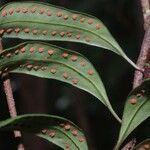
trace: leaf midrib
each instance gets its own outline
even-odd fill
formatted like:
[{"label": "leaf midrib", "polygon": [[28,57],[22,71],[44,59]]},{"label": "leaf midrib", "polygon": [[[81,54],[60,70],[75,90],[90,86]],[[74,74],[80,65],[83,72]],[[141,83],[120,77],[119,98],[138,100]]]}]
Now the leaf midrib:
[{"label": "leaf midrib", "polygon": [[133,116],[129,121],[129,123],[126,129],[122,135],[121,137],[122,141],[121,139],[119,143],[123,143],[122,142],[124,139],[124,137],[132,122],[136,115],[139,111],[142,106],[148,101],[146,99],[138,108],[134,113]]},{"label": "leaf midrib", "polygon": [[[73,144],[74,142],[75,147],[79,150],[80,150],[77,144],[66,134],[64,134],[66,133],[56,127],[49,127],[48,130],[53,129],[53,130],[57,130],[67,137]],[[44,136],[48,136],[49,137],[47,134],[35,133],[36,135],[40,137],[43,138]],[[62,148],[64,147],[60,146],[58,146]],[[50,141],[50,142],[54,143],[51,141]],[[31,130],[31,132],[32,132],[32,131]],[[40,136],[40,135],[41,135],[42,136]]]},{"label": "leaf midrib", "polygon": [[[1,126],[0,127],[1,128],[5,127],[4,128],[6,127],[4,126],[11,126],[17,122],[20,121],[18,120],[23,118],[17,118],[16,120],[10,121],[9,121]],[[72,141],[77,148],[77,149],[81,150],[80,149],[76,143],[70,138],[72,137],[70,137],[66,134],[64,133],[66,132],[64,132],[60,129],[56,127],[50,127],[52,128],[56,129],[55,128],[61,132],[71,140],[69,141]],[[31,130],[31,132],[32,132],[32,131]]]},{"label": "leaf midrib", "polygon": [[[64,132],[60,129],[57,127],[51,127],[53,128],[60,131],[61,132],[65,135],[76,145],[77,149],[79,149],[80,150],[80,149],[75,141],[73,140],[72,139],[68,134],[64,134],[66,133]],[[70,131],[65,131],[68,132]]]},{"label": "leaf midrib", "polygon": [[16,20],[14,21],[2,23],[0,23],[0,27],[2,25],[14,23],[24,22],[29,23],[43,24],[54,25],[68,27],[74,28],[79,30],[83,30],[92,34],[93,34],[99,38],[100,38],[105,41],[105,42],[110,44],[113,48],[117,50],[117,54],[120,55],[120,52],[118,52],[118,48],[117,48],[110,42],[103,37],[98,34],[96,34],[96,33],[91,31],[84,28],[80,28],[73,25],[59,24],[55,23],[51,23],[39,21],[27,21],[25,20],[17,21]]},{"label": "leaf midrib", "polygon": [[[111,107],[107,105],[109,104],[105,103],[105,98],[104,98],[102,94],[101,96],[101,94],[98,87],[88,78],[82,73],[75,69],[75,68],[68,65],[64,63],[58,61],[54,61],[49,59],[50,60],[46,60],[34,59],[33,58],[29,59],[18,60],[19,62],[34,61],[35,61],[43,63],[51,62],[63,65],[71,69],[72,70],[73,70],[79,74],[84,78],[90,82],[96,89],[99,94],[103,99],[103,104],[104,102],[105,106],[109,107]],[[10,61],[4,65],[8,66],[10,64],[14,63],[16,61]],[[0,65],[0,69],[2,66],[3,65]],[[95,94],[94,95],[97,97]],[[99,97],[98,99],[100,100]]]}]

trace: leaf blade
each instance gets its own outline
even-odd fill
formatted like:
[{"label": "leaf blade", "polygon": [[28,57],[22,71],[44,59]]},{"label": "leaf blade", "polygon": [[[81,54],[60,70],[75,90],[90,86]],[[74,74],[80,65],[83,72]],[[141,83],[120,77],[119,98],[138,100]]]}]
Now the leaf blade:
[{"label": "leaf blade", "polygon": [[[14,118],[11,118],[0,122],[0,130],[2,131],[4,130],[17,129],[34,134],[38,135],[37,136],[42,138],[64,149],[67,149],[67,147],[72,149],[79,150],[88,150],[86,139],[81,129],[80,129],[70,121],[64,118],[56,116],[51,115],[39,114],[28,114],[26,115],[21,115]],[[82,137],[82,142],[81,140]]]},{"label": "leaf blade", "polygon": [[[108,30],[100,20],[92,16],[73,11],[61,7],[57,7],[45,3],[33,2],[24,2],[20,3],[16,2],[14,3],[10,3],[6,5],[1,8],[0,27],[0,32],[2,37],[17,38],[27,39],[42,40],[69,41],[74,42],[78,42],[90,45],[101,47],[112,51],[116,53],[124,58],[132,65],[136,68],[138,68],[126,55],[118,44],[109,32]],[[41,19],[42,16],[42,21]]]},{"label": "leaf blade", "polygon": [[150,109],[150,94],[149,96],[150,88],[150,80],[147,80],[140,85],[140,86],[133,90],[129,96],[125,106],[122,122],[122,125],[120,130],[119,137],[116,148],[115,150],[118,150],[121,145],[128,135],[138,126],[145,120],[149,118],[150,116],[149,107]]},{"label": "leaf blade", "polygon": [[3,51],[0,55],[0,70],[2,70],[2,72],[8,71],[14,73],[23,73],[32,75],[45,78],[54,79],[68,83],[76,87],[86,91],[91,94],[98,98],[104,105],[108,107],[112,114],[120,121],[118,117],[112,108],[112,107],[109,101],[103,84],[98,74],[93,66],[85,57],[80,54],[76,52],[71,51],[45,43],[39,42],[34,42],[30,41],[19,45],[9,49]]}]

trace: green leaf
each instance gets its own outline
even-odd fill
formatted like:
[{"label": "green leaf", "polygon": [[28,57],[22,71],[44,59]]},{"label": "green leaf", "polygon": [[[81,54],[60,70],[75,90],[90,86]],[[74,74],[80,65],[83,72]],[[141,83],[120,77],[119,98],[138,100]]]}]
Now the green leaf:
[{"label": "green leaf", "polygon": [[38,2],[14,2],[4,5],[6,6],[1,7],[0,12],[0,36],[8,38],[16,38],[27,39],[40,40],[63,41],[78,42],[96,46],[104,48],[112,51],[116,53],[124,58],[132,65],[136,68],[139,69],[126,55],[111,35],[108,30],[100,20],[92,16],[69,10],[44,3]]},{"label": "green leaf", "polygon": [[23,73],[32,75],[44,78],[54,79],[65,82],[84,90],[90,93],[96,97],[106,106],[107,106],[114,116],[120,121],[118,117],[113,110],[111,105],[108,99],[105,89],[101,80],[98,74],[91,63],[83,56],[79,53],[60,48],[49,44],[37,42],[28,42],[21,44],[12,48],[4,50],[0,55],[0,70],[4,73],[8,71],[14,73]]},{"label": "green leaf", "polygon": [[57,116],[48,115],[44,114],[28,114],[26,115],[21,115],[14,118],[9,119],[0,122],[0,129],[1,131],[8,130],[19,130],[35,134],[39,137],[40,137],[60,147],[65,150],[67,149],[76,150],[88,150],[86,139],[81,129],[78,128],[78,127],[68,120]]},{"label": "green leaf", "polygon": [[149,150],[150,148],[150,139],[147,139],[145,140],[136,146],[135,146],[133,150]]},{"label": "green leaf", "polygon": [[150,80],[147,80],[141,84],[142,85],[133,90],[129,96],[125,105],[124,113],[123,115],[122,124],[120,132],[119,137],[116,148],[115,150],[118,150],[121,145],[123,142],[131,132],[145,120],[149,118],[150,116]]}]

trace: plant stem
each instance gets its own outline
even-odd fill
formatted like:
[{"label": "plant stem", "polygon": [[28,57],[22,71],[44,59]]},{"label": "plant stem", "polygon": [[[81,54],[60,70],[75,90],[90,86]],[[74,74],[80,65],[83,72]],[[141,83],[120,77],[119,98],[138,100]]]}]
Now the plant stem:
[{"label": "plant stem", "polygon": [[150,0],[141,0],[141,4],[143,12],[144,24],[145,31],[147,29],[150,24]]},{"label": "plant stem", "polygon": [[[134,79],[133,84],[133,88],[135,88],[141,84],[145,76],[148,78],[150,78],[150,73],[149,68],[146,68],[145,65],[148,61],[149,63],[150,57],[150,26],[149,28],[150,22],[150,0],[141,0],[141,4],[143,12],[144,24],[143,26],[145,30],[145,34],[143,40],[140,53],[138,58],[137,65],[142,71],[142,72],[138,70],[135,71]],[[134,140],[132,143],[132,141],[130,142],[121,149],[122,150],[128,150],[132,148],[130,147],[134,147],[135,143]],[[119,142],[118,143],[114,149],[115,150],[119,150],[122,143],[122,142],[123,141]]]},{"label": "plant stem", "polygon": [[[3,76],[2,74],[3,78],[3,85],[6,96],[8,107],[10,115],[12,118],[17,116],[16,106],[15,105],[15,101],[13,97],[13,94],[11,84],[9,77],[9,75],[7,73]],[[21,142],[21,132],[19,131],[14,131],[14,134],[15,138],[19,140],[19,144],[17,146],[17,150],[24,150],[24,146]],[[2,46],[2,42],[0,38],[0,52],[1,52],[3,48]]]},{"label": "plant stem", "polygon": [[[133,86],[133,88],[134,88],[140,85],[144,78],[144,74],[147,74],[148,71],[149,73],[148,69],[145,68],[145,65],[149,58],[148,58],[150,54],[150,26],[149,28],[150,22],[150,1],[148,0],[141,0],[142,9],[143,9],[144,24],[145,34],[142,45],[139,57],[137,62],[137,66],[141,68],[143,71],[144,72],[137,71],[139,70],[135,71]],[[148,76],[150,76],[149,74]]]},{"label": "plant stem", "polygon": [[142,45],[141,51],[137,62],[138,67],[142,68],[144,71],[145,72],[141,72],[137,70],[135,72],[134,80],[133,84],[133,88],[134,88],[140,85],[143,80],[144,76],[145,73],[146,75],[147,70],[145,69],[145,65],[147,61],[148,57],[150,54],[150,27],[145,33],[144,39]]}]

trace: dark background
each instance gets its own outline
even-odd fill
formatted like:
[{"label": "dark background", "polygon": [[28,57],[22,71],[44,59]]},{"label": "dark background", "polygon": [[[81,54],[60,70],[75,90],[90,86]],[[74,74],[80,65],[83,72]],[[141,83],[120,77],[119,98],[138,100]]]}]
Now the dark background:
[{"label": "dark background", "polygon": [[[45,113],[57,115],[70,119],[83,129],[88,139],[89,147],[90,150],[112,150],[118,137],[120,125],[112,116],[106,108],[95,98],[91,95],[83,91],[77,89],[67,84],[58,81],[42,79],[25,75],[11,75],[12,83],[18,114],[33,113]],[[142,25],[143,23],[141,10],[139,2],[135,0],[62,0],[49,0],[45,1],[55,5],[63,6],[75,10],[84,12],[95,16],[99,18],[103,21],[120,45],[131,59],[136,62],[140,49],[140,47],[144,33]],[[134,75],[134,70],[125,60],[109,51],[94,47],[81,44],[67,43],[56,42],[55,44],[68,48],[74,49],[83,54],[92,62],[100,74],[106,88],[109,97],[114,108],[121,117],[125,101],[125,100],[129,92],[132,88],[133,77]],[[60,149],[40,139],[24,134],[24,141],[26,150],[58,150]],[[16,150],[15,143],[12,136],[14,134],[10,132],[0,132],[0,150]],[[148,127],[150,125],[148,121],[145,121],[142,125],[135,130],[129,137],[126,142],[133,138],[137,138],[137,142],[144,140],[150,133]],[[9,116],[4,94],[2,88],[2,81],[0,81],[1,88],[0,89],[0,119],[2,120],[8,118]],[[18,40],[3,40],[4,46],[10,46],[22,41],[17,39]],[[1,5],[9,1],[1,0]]]}]

